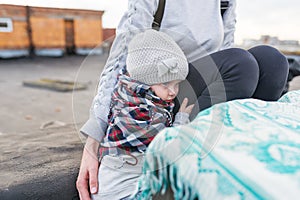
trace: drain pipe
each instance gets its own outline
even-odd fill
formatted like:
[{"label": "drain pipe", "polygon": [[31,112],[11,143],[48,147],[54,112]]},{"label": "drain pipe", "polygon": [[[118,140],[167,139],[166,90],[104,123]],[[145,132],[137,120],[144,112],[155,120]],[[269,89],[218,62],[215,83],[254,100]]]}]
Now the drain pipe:
[{"label": "drain pipe", "polygon": [[31,14],[30,7],[28,6],[26,6],[26,14],[27,30],[29,42],[29,56],[32,58],[34,55],[34,47],[32,37],[32,29],[30,20]]}]

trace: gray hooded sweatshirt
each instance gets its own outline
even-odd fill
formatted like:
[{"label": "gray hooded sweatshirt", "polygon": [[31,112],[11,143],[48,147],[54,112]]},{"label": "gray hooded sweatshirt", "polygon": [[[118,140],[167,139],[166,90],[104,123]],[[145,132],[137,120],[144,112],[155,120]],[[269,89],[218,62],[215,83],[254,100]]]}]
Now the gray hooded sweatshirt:
[{"label": "gray hooded sweatshirt", "polygon": [[[182,49],[190,63],[204,56],[226,48],[230,48],[233,44],[236,19],[235,10],[236,4],[236,0],[229,0],[229,7],[222,18],[220,10],[221,0],[166,0],[165,10],[160,30],[170,35]],[[112,93],[117,81],[117,77],[119,73],[126,65],[127,48],[128,44],[135,34],[151,27],[153,21],[153,17],[157,9],[159,0],[128,0],[128,11],[125,12],[116,30],[116,36],[110,52],[110,54],[100,78],[97,95],[94,98],[90,111],[90,117],[81,129],[81,132],[92,137],[100,142],[105,134],[107,127],[108,116]]]}]

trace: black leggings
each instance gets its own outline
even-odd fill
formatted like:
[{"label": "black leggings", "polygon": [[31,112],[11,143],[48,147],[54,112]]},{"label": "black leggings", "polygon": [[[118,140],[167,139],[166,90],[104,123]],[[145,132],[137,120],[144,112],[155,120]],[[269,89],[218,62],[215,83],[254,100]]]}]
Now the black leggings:
[{"label": "black leggings", "polygon": [[195,106],[190,118],[194,118],[198,113],[200,111],[218,103],[236,99],[255,98],[270,101],[278,100],[281,95],[287,80],[288,70],[288,63],[286,57],[273,47],[263,45],[261,46],[257,46],[248,50],[233,48],[219,51],[189,64],[189,73],[186,80],[181,83],[180,88],[175,107],[175,113],[179,108],[179,102],[181,102],[185,96],[189,99],[189,103],[195,103]]}]

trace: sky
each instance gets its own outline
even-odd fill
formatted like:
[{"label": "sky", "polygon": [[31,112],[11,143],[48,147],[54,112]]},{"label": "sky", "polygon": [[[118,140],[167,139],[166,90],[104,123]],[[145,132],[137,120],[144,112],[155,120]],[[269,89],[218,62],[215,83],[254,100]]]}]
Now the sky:
[{"label": "sky", "polygon": [[[252,1],[244,0],[237,0],[237,20],[235,37],[236,43],[241,43],[244,38],[258,39],[262,35],[267,35],[276,36],[282,40],[296,40],[300,41],[300,0],[250,0]],[[72,8],[102,10],[106,11],[103,17],[103,26],[107,28],[112,28],[116,27],[120,19],[127,8],[127,0],[0,0],[0,3],[36,6],[38,6]]]}]

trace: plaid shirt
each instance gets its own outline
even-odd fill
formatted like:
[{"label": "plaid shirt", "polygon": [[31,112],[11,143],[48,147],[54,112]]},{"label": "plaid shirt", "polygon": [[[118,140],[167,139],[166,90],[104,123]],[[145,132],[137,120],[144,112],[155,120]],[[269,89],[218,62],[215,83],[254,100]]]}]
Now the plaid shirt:
[{"label": "plaid shirt", "polygon": [[160,131],[164,128],[172,125],[172,110],[175,104],[164,101],[158,97],[150,90],[150,86],[132,79],[125,75],[120,75],[118,83],[113,93],[109,116],[109,126],[100,148],[100,157],[108,154],[112,155],[127,154],[131,152],[144,152],[149,144],[157,134]]}]

